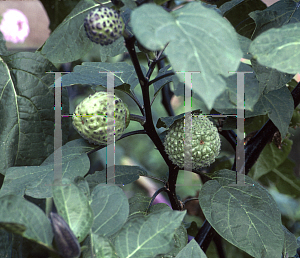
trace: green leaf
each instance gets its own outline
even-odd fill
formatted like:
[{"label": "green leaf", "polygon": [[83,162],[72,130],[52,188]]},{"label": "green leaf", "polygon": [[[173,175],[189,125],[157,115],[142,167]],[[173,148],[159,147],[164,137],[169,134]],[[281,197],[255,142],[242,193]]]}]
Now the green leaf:
[{"label": "green leaf", "polygon": [[184,118],[184,113],[182,114],[180,114],[176,116],[166,117],[160,117],[157,122],[156,127],[159,128],[163,127],[168,128],[176,121],[182,118],[183,116]]},{"label": "green leaf", "polygon": [[267,144],[261,153],[257,161],[251,169],[250,172],[249,176],[255,180],[257,180],[262,176],[268,173],[279,166],[280,165],[285,161],[291,150],[292,144],[292,140],[288,139],[284,139],[282,144],[282,148],[280,149],[273,143]]},{"label": "green leaf", "polygon": [[120,258],[116,255],[114,247],[111,242],[107,237],[105,237],[92,233],[87,236],[87,237],[82,244],[82,252],[80,257],[85,258],[92,258],[90,257],[99,258]]},{"label": "green leaf", "polygon": [[243,53],[243,58],[247,59],[251,59],[252,56],[251,55],[249,52],[249,48],[251,43],[251,40],[248,38],[239,34],[237,34],[240,46]]},{"label": "green leaf", "polygon": [[147,209],[151,202],[151,197],[145,196],[141,194],[138,193],[133,196],[134,197],[129,198],[128,203],[129,201],[129,215],[130,217],[138,214],[146,214]]},{"label": "green leaf", "polygon": [[[48,72],[57,70],[49,61],[37,53],[21,52],[0,57],[0,90],[1,94],[0,99],[0,122],[1,126],[0,137],[0,152],[6,155],[0,155],[0,173],[5,174],[5,169],[14,166],[39,166],[54,150],[54,111],[53,107],[54,99],[54,89],[48,89],[49,85],[53,84],[55,76]],[[63,88],[62,95],[62,114],[69,114],[69,103],[67,95],[67,91]],[[64,118],[61,125],[63,143],[67,142],[69,126],[69,119]]]},{"label": "green leaf", "polygon": [[260,94],[264,91],[266,94],[270,91],[276,90],[281,88],[292,80],[294,76],[293,74],[284,73],[275,69],[273,69],[269,67],[264,66],[258,63],[256,59],[251,59],[251,64],[256,76],[259,83],[259,90]]},{"label": "green leaf", "polygon": [[[232,75],[225,79],[226,83],[226,89],[222,94],[218,96],[213,106],[214,109],[223,114],[236,114],[237,104],[237,74],[233,73]],[[249,110],[252,111],[260,96],[260,87],[255,73],[254,73],[252,68],[245,64],[241,63],[237,71],[245,72],[243,79],[244,79],[245,107],[244,105],[245,110]]]},{"label": "green leaf", "polygon": [[[187,245],[188,239],[187,231],[182,223],[175,231],[175,233],[173,237],[174,245],[173,249],[172,250],[168,252],[168,255],[172,257],[177,257],[178,253]],[[158,258],[162,257],[159,255],[155,257]],[[159,205],[157,204],[152,207]],[[165,257],[169,257],[167,256],[162,256]],[[185,257],[189,257],[191,256],[187,256]]]},{"label": "green leaf", "polygon": [[[91,234],[92,240],[93,254],[95,258],[117,258],[117,255],[116,255],[113,247],[109,240],[106,238],[93,233]],[[92,255],[89,256],[92,257]]]},{"label": "green leaf", "polygon": [[256,28],[255,22],[251,19],[249,14],[259,12],[259,10],[263,10],[267,8],[269,10],[264,2],[257,0],[237,0],[239,1],[227,2],[223,4],[219,7],[224,17],[230,22],[237,32],[238,34],[246,37],[251,39],[252,35]]},{"label": "green leaf", "polygon": [[28,239],[36,242],[45,246],[51,247],[53,236],[51,225],[49,220],[41,209],[32,203],[26,200],[22,197],[11,195],[7,195],[0,198],[0,227],[4,228],[9,231],[15,233],[20,234],[24,237]]},{"label": "green leaf", "polygon": [[246,118],[261,115],[268,114],[269,117],[280,132],[283,138],[285,137],[293,114],[294,108],[294,102],[291,94],[289,90],[285,86],[281,88],[273,91],[269,91],[268,93],[262,95],[254,107],[253,112],[246,110],[245,115]]},{"label": "green leaf", "polygon": [[297,243],[295,235],[290,232],[286,227],[282,225],[283,230],[285,235],[284,244],[283,252],[281,252],[285,255],[288,254],[288,257],[294,256],[297,252]]},{"label": "green leaf", "polygon": [[81,189],[81,190],[88,199],[90,195],[90,190],[87,180],[83,177],[77,176],[74,180],[75,185]]},{"label": "green leaf", "polygon": [[[114,88],[122,85],[127,84],[131,85],[131,89],[135,89],[135,86],[139,84],[138,78],[135,71],[134,66],[128,64],[124,62],[115,63],[95,62],[83,62],[82,64],[74,67],[74,71],[66,75],[62,76],[62,87],[78,84],[88,84],[92,86],[96,86],[101,85],[107,88],[107,73],[114,71]],[[145,76],[146,72],[145,67],[141,66],[142,70]],[[50,86],[53,87],[54,85]]]},{"label": "green leaf", "polygon": [[[176,121],[180,119],[186,115],[183,113],[175,116],[165,117],[160,117],[157,122],[156,127],[159,128],[163,127],[168,128]],[[199,115],[201,112],[201,110],[197,109],[192,111],[192,114],[197,115]]]},{"label": "green leaf", "polygon": [[86,16],[90,11],[100,5],[95,3],[96,2],[88,0],[80,1],[72,11],[63,21],[51,34],[47,40],[44,44],[41,50],[41,54],[43,55],[53,63],[62,63],[71,62],[79,59],[87,53],[93,47],[93,43],[87,38],[83,24]]},{"label": "green leaf", "polygon": [[[193,73],[192,77],[193,85],[193,93],[201,97],[210,110],[217,97],[224,91],[226,84],[224,80],[221,76],[227,77],[230,75],[227,71],[236,71],[240,62],[242,55],[236,33],[231,24],[215,11],[205,7],[200,2],[192,2],[187,4],[183,7],[170,13],[166,12],[163,8],[152,4],[145,4],[137,8],[132,12],[131,19],[134,34],[143,46],[151,50],[163,49],[168,42],[165,52],[174,71],[192,71],[201,73]],[[185,81],[185,73],[177,73],[178,78],[183,82]]]},{"label": "green leaf", "polygon": [[[263,8],[256,9],[249,13],[248,14],[251,20],[255,21],[256,28],[252,31],[251,40],[255,39],[256,37],[264,32],[269,30],[269,29],[282,27],[284,24],[291,23],[297,23],[300,17],[299,12],[294,12],[296,9],[296,5],[295,1],[291,0],[284,1],[278,1],[273,4],[267,8],[263,7]],[[293,16],[292,18],[291,20],[291,16]]]},{"label": "green leaf", "polygon": [[91,206],[95,217],[94,222],[92,228],[93,233],[103,236],[110,236],[120,230],[126,221],[128,217],[129,213],[129,207],[128,200],[122,189],[114,185],[100,184],[95,187],[91,195]]},{"label": "green leaf", "polygon": [[249,177],[245,175],[245,185],[236,185],[236,172],[228,170],[222,170],[209,175],[213,180],[207,181],[201,189],[199,196],[199,202],[205,217],[215,230],[226,240],[254,257],[274,258],[281,254],[283,249],[284,233],[282,229],[281,219],[281,215],[275,201],[267,190]]},{"label": "green leaf", "polygon": [[[173,238],[176,229],[180,226],[186,211],[163,211],[165,212],[151,213],[150,215],[146,216],[141,215],[128,220],[115,238],[114,243],[116,251],[120,258],[130,257],[134,258],[147,257],[151,258],[159,254],[168,253],[174,246]],[[127,238],[129,234],[131,238]]]},{"label": "green leaf", "polygon": [[115,184],[122,185],[130,184],[130,183],[134,182],[139,179],[139,176],[148,175],[147,171],[142,168],[138,166],[115,165],[115,172],[114,177],[108,177],[106,168],[101,171],[97,171],[93,174],[86,177],[87,182],[89,183],[90,189],[91,190],[93,190],[96,185],[103,183],[110,182],[114,179]]},{"label": "green leaf", "polygon": [[[35,198],[47,198],[52,197],[52,189],[54,174],[54,153],[52,153],[42,164],[41,166],[23,166],[11,167],[7,170],[3,185],[0,191],[0,196],[11,194],[22,196],[26,194]],[[92,149],[83,139],[79,139],[67,143],[67,144],[62,147],[62,178],[66,178],[73,179],[78,176],[83,176],[87,174],[90,166],[90,162],[86,152]]]},{"label": "green leaf", "polygon": [[207,258],[206,254],[203,251],[200,247],[198,243],[193,239],[179,252],[179,254],[175,257],[178,258],[185,258],[187,257],[192,258]]},{"label": "green leaf", "polygon": [[300,66],[297,61],[299,60],[300,42],[298,35],[300,34],[300,27],[298,23],[293,23],[291,24],[284,25],[280,28],[272,28],[264,32],[255,38],[251,44],[249,50],[252,54],[258,61],[261,64],[278,70],[286,73],[295,74],[300,71]]},{"label": "green leaf", "polygon": [[57,185],[53,185],[53,199],[59,215],[65,220],[74,234],[77,238],[79,242],[83,241],[89,232],[93,223],[93,217],[94,217],[92,209],[89,203],[88,199],[77,186],[68,179],[64,178],[61,183]]}]

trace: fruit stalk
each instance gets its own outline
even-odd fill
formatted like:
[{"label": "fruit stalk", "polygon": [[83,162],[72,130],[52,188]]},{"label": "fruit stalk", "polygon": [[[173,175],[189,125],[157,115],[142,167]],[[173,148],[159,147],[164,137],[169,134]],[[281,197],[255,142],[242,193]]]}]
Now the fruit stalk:
[{"label": "fruit stalk", "polygon": [[142,126],[145,124],[146,120],[144,116],[134,115],[136,114],[130,114],[130,120],[133,121],[139,122]]}]

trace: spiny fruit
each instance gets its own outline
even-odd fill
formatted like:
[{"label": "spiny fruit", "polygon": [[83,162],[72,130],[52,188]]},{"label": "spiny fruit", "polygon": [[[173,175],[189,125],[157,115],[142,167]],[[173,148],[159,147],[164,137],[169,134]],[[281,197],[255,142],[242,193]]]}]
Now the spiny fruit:
[{"label": "spiny fruit", "polygon": [[86,17],[84,22],[84,26],[86,33],[88,37],[91,41],[102,45],[102,46],[111,44],[120,37],[123,33],[125,26],[121,16],[116,11],[112,9],[107,7],[101,6],[90,12]]},{"label": "spiny fruit", "polygon": [[[96,145],[106,145],[108,140],[112,144],[115,134],[115,140],[118,140],[122,135],[125,129],[129,125],[130,119],[130,114],[127,105],[119,98],[107,93],[108,92],[97,92],[93,95],[91,95],[83,100],[76,108],[72,118],[74,127],[77,131],[83,138]],[[108,108],[110,111],[111,108],[115,110],[110,114],[111,118],[108,117]],[[112,98],[114,99],[113,102],[114,107],[110,107],[112,103]],[[109,118],[111,123],[109,125]]]},{"label": "spiny fruit", "polygon": [[219,155],[221,144],[220,137],[217,128],[213,124],[207,117],[201,116],[192,116],[192,124],[191,133],[192,139],[189,145],[185,140],[185,124],[184,117],[176,121],[172,124],[167,133],[164,142],[165,150],[169,157],[172,162],[180,168],[184,168],[185,142],[187,146],[186,150],[192,162],[192,169],[196,169],[208,166],[214,162],[216,157]]}]

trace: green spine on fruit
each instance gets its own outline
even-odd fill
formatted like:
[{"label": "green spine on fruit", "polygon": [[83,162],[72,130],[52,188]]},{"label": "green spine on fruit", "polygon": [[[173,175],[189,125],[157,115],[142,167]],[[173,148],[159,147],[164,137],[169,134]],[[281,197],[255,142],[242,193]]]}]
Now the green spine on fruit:
[{"label": "green spine on fruit", "polygon": [[[76,130],[83,138],[96,145],[106,145],[107,141],[112,142],[114,139],[114,134],[116,141],[121,137],[124,131],[130,122],[130,113],[127,105],[119,98],[113,95],[107,94],[107,92],[97,92],[93,95],[91,95],[83,100],[76,108],[74,113],[72,117],[73,121],[73,125]],[[111,113],[110,116],[115,122],[109,125],[108,122],[109,117],[107,109],[109,104],[108,101],[109,98],[111,102],[111,98],[113,98],[114,112]]]},{"label": "green spine on fruit", "polygon": [[90,12],[86,17],[84,21],[84,26],[86,34],[91,41],[103,45],[101,46],[112,44],[116,40],[123,34],[125,27],[123,20],[119,13],[112,9],[107,7],[101,6]]},{"label": "green spine on fruit", "polygon": [[[192,124],[191,133],[192,137],[190,147],[187,146],[187,150],[191,158],[192,164],[192,169],[197,169],[211,165],[220,152],[221,143],[219,134],[217,128],[213,124],[207,117],[201,116],[192,116]],[[172,124],[167,133],[164,142],[165,150],[168,155],[169,159],[176,165],[180,168],[184,168],[185,142],[185,131],[184,118],[183,118],[176,121]]]}]

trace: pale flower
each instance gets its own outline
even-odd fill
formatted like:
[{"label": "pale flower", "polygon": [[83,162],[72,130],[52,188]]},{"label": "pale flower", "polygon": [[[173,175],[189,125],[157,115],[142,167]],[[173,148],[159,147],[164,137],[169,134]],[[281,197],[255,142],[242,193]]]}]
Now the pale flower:
[{"label": "pale flower", "polygon": [[20,43],[24,42],[30,31],[27,18],[22,12],[16,9],[8,9],[4,14],[3,12],[3,17],[1,21],[0,28],[5,40],[8,41],[15,43]]}]

